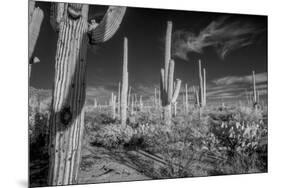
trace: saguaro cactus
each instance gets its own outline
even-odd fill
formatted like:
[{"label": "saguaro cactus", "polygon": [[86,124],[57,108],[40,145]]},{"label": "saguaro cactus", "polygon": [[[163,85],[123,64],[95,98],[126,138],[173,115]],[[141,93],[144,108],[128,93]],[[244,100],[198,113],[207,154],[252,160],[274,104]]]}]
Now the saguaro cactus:
[{"label": "saguaro cactus", "polygon": [[188,97],[188,87],[186,83],[185,85],[185,99],[184,97],[185,101],[184,99],[185,105],[185,113],[188,113],[189,104]]},{"label": "saguaro cactus", "polygon": [[157,95],[157,88],[155,88],[154,93],[154,106],[156,110],[158,106]]},{"label": "saguaro cactus", "polygon": [[193,85],[193,89],[195,101],[195,106],[200,107],[200,102],[198,89],[194,86]]},{"label": "saguaro cactus", "polygon": [[165,44],[165,67],[161,69],[161,78],[160,82],[161,98],[163,110],[163,118],[166,125],[170,125],[171,123],[171,115],[172,117],[171,108],[171,104],[175,103],[179,93],[181,85],[181,80],[179,79],[176,80],[175,88],[173,88],[174,78],[174,62],[171,58],[171,44],[172,26],[172,22],[168,20],[167,25],[166,35]]},{"label": "saguaro cactus", "polygon": [[[130,112],[131,109],[131,97],[132,99],[131,94],[131,87],[130,85],[128,92],[127,103],[127,107]],[[123,66],[124,66],[124,65],[123,64]]]},{"label": "saguaro cactus", "polygon": [[52,3],[51,20],[51,24],[58,33],[57,51],[55,61],[55,75],[51,118],[50,127],[50,132],[49,155],[50,156],[48,180],[49,185],[59,185],[76,184],[78,179],[78,175],[80,160],[83,131],[84,129],[84,111],[86,80],[85,81],[86,63],[86,58],[87,46],[89,42],[97,44],[109,40],[118,29],[124,15],[126,7],[110,7],[99,24],[93,25],[93,20],[90,25],[88,22],[88,15],[89,5],[84,4],[64,3]]},{"label": "saguaro cactus", "polygon": [[29,67],[29,80],[30,78],[31,72],[31,68],[32,64],[37,63],[40,61],[37,57],[33,57],[33,54],[36,43],[39,35],[42,22],[44,17],[44,13],[43,12],[39,7],[35,7],[35,1],[31,0],[29,2],[29,43],[28,49]]},{"label": "saguaro cactus", "polygon": [[141,113],[143,110],[143,103],[142,96],[140,96],[139,103],[139,107]]},{"label": "saguaro cactus", "polygon": [[173,116],[176,117],[177,113],[177,100],[174,104],[173,102],[173,108],[174,112],[173,110]]},{"label": "saguaro cactus", "polygon": [[94,108],[97,108],[98,104],[97,103],[97,99],[95,97],[94,102]]},{"label": "saguaro cactus", "polygon": [[257,104],[257,95],[256,86],[255,71],[252,71],[252,75],[253,85],[253,101],[254,105]]},{"label": "saguaro cactus", "polygon": [[116,95],[113,94],[115,93],[112,93],[111,98],[110,105],[111,103],[112,113],[112,118],[115,119],[116,117]]},{"label": "saguaro cactus", "polygon": [[121,126],[124,127],[126,126],[127,114],[127,109],[128,97],[127,99],[128,91],[128,43],[127,38],[124,38],[124,45],[123,60],[123,64],[122,83],[121,100]]},{"label": "saguaro cactus", "polygon": [[199,107],[200,106],[204,107],[206,104],[206,71],[204,67],[203,70],[203,77],[202,75],[202,71],[201,60],[198,61],[199,69],[199,101],[200,99],[199,103]]},{"label": "saguaro cactus", "polygon": [[206,71],[204,67],[203,69],[203,93],[204,95],[203,100],[204,98],[203,102],[203,106],[206,106],[207,99],[206,94]]},{"label": "saguaro cactus", "polygon": [[131,116],[134,112],[134,96],[132,93],[131,98],[131,102],[129,104],[130,108],[129,109],[129,113]]},{"label": "saguaro cactus", "polygon": [[118,99],[117,104],[117,114],[119,119],[120,119],[120,115],[121,101],[120,103],[121,99],[121,84],[119,81],[118,86],[118,96],[117,101]]}]

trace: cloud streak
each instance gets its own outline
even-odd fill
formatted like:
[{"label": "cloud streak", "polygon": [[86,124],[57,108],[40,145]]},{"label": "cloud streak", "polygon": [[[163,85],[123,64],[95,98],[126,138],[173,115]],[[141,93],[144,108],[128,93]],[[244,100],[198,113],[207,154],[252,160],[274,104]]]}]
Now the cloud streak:
[{"label": "cloud streak", "polygon": [[[247,75],[243,76],[228,76],[220,78],[213,80],[212,81],[207,88],[207,98],[213,101],[226,100],[247,100],[247,97],[253,95],[252,80],[252,75]],[[265,72],[256,74],[256,88],[258,93],[260,97],[266,97],[267,95],[267,90],[268,86],[267,81],[267,74],[268,73]]]},{"label": "cloud streak", "polygon": [[[227,85],[239,83],[252,83],[252,75],[247,75],[245,76],[228,76],[221,78],[213,80],[213,84],[214,83],[217,85]],[[261,73],[259,73],[255,75],[256,81],[257,84],[267,82],[267,73],[265,72]]]},{"label": "cloud streak", "polygon": [[261,33],[264,31],[264,28],[259,27],[251,23],[240,21],[230,21],[229,16],[225,16],[213,21],[199,32],[199,34],[183,30],[178,30],[173,33],[173,38],[172,49],[173,55],[184,60],[188,60],[188,55],[190,52],[203,53],[204,48],[209,47],[214,47],[218,55],[223,59],[232,51],[253,44]]}]

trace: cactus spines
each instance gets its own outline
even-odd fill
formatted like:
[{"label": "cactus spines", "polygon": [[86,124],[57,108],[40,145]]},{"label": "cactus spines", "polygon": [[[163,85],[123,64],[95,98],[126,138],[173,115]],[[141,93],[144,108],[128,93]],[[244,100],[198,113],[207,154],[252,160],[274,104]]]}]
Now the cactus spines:
[{"label": "cactus spines", "polygon": [[127,38],[124,38],[124,42],[123,63],[122,83],[121,100],[121,126],[124,127],[126,126],[127,114],[127,106],[128,98],[127,100],[128,90],[128,43]]},{"label": "cactus spines", "polygon": [[171,115],[172,117],[171,110],[171,104],[175,103],[179,93],[181,85],[181,80],[178,79],[176,80],[175,89],[173,85],[174,83],[174,62],[171,58],[171,44],[172,26],[172,22],[168,20],[167,25],[166,35],[165,48],[165,65],[164,69],[162,68],[160,72],[160,82],[161,98],[163,110],[163,115],[164,121],[166,125],[170,125],[171,123]]},{"label": "cactus spines", "polygon": [[[58,34],[57,48],[55,62],[55,74],[53,96],[50,124],[49,159],[49,164],[48,185],[59,185],[77,184],[80,159],[82,140],[84,129],[84,107],[86,91],[86,59],[87,47],[89,40],[88,33],[89,29],[88,18],[88,13],[89,5],[83,4],[61,3],[53,3],[51,17],[51,22]],[[103,30],[105,34],[108,30]],[[110,27],[106,27],[106,29],[110,29]]]}]

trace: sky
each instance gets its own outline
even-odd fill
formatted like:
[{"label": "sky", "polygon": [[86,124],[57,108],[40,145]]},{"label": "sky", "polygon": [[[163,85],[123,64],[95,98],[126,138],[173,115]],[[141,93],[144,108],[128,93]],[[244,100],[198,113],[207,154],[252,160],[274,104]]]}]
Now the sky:
[{"label": "sky", "polygon": [[[134,8],[128,7],[119,29],[109,41],[97,46],[88,45],[87,64],[87,97],[96,98],[102,101],[109,97],[112,92],[118,92],[118,83],[122,77],[122,66],[123,38],[128,37],[128,61],[129,83],[133,92],[146,98],[154,95],[154,88],[160,86],[160,70],[164,65],[164,39],[168,20],[173,22],[172,52],[175,63],[175,78],[181,79],[183,84],[188,84],[188,86],[198,85],[198,60],[201,59],[202,65],[206,70],[207,90],[207,101],[242,100],[246,99],[246,93],[251,94],[252,88],[252,70],[256,72],[257,87],[261,97],[267,98],[267,16],[214,13],[160,9]],[[37,5],[44,11],[44,17],[37,43],[35,47],[34,55],[39,58],[41,62],[33,65],[30,83],[32,87],[43,89],[52,89],[54,79],[56,46],[58,34],[52,28],[50,24],[50,2],[38,2]],[[89,17],[96,17],[104,13],[107,7],[91,5]]]}]

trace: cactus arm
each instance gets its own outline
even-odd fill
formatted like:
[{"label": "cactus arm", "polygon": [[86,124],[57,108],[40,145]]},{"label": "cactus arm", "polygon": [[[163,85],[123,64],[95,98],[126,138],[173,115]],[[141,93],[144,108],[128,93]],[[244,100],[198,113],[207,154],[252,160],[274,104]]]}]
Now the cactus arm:
[{"label": "cactus arm", "polygon": [[29,31],[29,47],[28,51],[29,55],[29,59],[31,58],[39,35],[41,25],[43,20],[44,14],[42,10],[38,7],[34,9],[33,8],[33,12],[31,18],[30,16]]},{"label": "cactus arm", "polygon": [[110,6],[107,11],[105,15],[102,20],[97,27],[94,28],[89,31],[90,39],[90,43],[93,44],[102,43],[107,41],[115,34],[119,27],[121,23],[123,18],[126,11],[126,7],[114,6]]},{"label": "cactus arm", "polygon": [[179,94],[181,85],[181,80],[180,79],[176,79],[176,85],[173,95],[171,102],[171,103],[175,103]]},{"label": "cactus arm", "polygon": [[63,18],[64,14],[64,12],[66,4],[64,3],[52,3],[51,5],[50,22],[50,23],[52,27],[55,31],[59,31],[59,26]]}]

